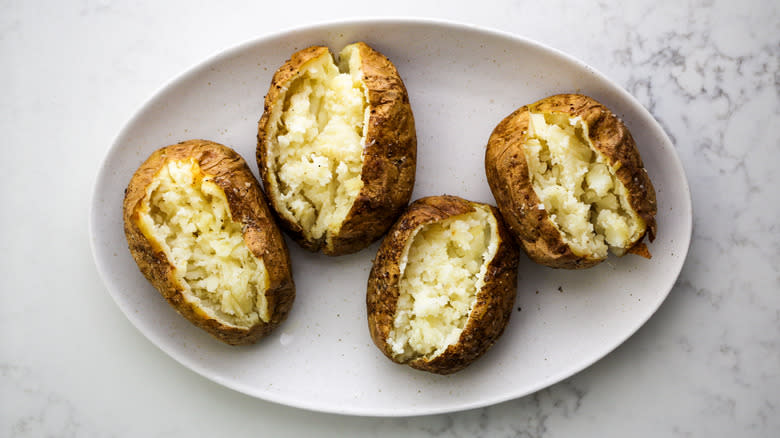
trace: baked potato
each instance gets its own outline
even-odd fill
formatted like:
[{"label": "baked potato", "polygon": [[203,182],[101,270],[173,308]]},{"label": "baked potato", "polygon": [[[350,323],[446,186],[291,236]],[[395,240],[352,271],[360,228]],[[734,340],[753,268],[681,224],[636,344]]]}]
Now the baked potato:
[{"label": "baked potato", "polygon": [[367,287],[367,311],[370,334],[377,347],[392,361],[436,374],[449,374],[463,369],[487,351],[502,334],[511,315],[516,295],[519,251],[495,207],[452,196],[435,196],[420,199],[412,203],[384,238],[374,261]]},{"label": "baked potato", "polygon": [[157,150],[141,165],[132,177],[126,190],[123,206],[124,229],[130,251],[141,272],[180,314],[221,341],[231,344],[252,343],[269,332],[284,320],[294,302],[295,290],[287,247],[279,230],[273,220],[260,187],[243,158],[226,146],[203,140],[191,140]]},{"label": "baked potato", "polygon": [[655,191],[629,130],[610,110],[590,97],[576,94],[562,94],[549,97],[518,109],[499,123],[490,136],[485,155],[485,167],[488,182],[501,214],[529,257],[536,262],[550,267],[574,269],[594,266],[607,258],[608,250],[617,255],[631,252],[651,257],[642,240],[646,234],[652,242],[656,232],[655,216],[657,209]]},{"label": "baked potato", "polygon": [[309,250],[335,256],[359,251],[381,237],[407,205],[413,189],[416,169],[416,137],[414,119],[405,87],[395,67],[387,58],[364,43],[358,42],[345,47],[340,53],[337,65],[327,47],[315,46],[298,51],[274,74],[270,88],[265,98],[264,112],[258,124],[257,161],[265,190],[281,226],[300,245]]}]

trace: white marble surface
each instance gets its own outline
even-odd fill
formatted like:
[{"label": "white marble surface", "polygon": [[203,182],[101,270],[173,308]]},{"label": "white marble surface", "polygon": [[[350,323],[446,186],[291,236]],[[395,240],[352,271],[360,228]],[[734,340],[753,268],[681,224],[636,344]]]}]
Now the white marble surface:
[{"label": "white marble surface", "polygon": [[[527,437],[602,436],[780,436],[780,210],[777,193],[780,177],[771,167],[780,159],[780,15],[777,1],[698,1],[586,2],[575,8],[570,1],[478,3],[401,1],[360,7],[357,2],[284,2],[264,6],[257,2],[222,2],[218,5],[192,2],[11,2],[0,15],[0,92],[0,128],[5,136],[0,184],[0,297],[0,436],[334,436],[514,436]],[[181,367],[137,332],[113,303],[97,276],[88,246],[87,215],[92,185],[100,160],[125,121],[157,89],[175,75],[221,49],[282,29],[314,22],[358,16],[388,15],[444,18],[504,30],[532,38],[577,57],[622,85],[653,113],[676,144],[690,181],[694,205],[694,235],[687,262],[674,290],[655,316],[621,347],[590,368],[561,383],[527,397],[478,410],[443,415],[395,419],[355,418],[309,412],[253,399],[210,382]]]}]

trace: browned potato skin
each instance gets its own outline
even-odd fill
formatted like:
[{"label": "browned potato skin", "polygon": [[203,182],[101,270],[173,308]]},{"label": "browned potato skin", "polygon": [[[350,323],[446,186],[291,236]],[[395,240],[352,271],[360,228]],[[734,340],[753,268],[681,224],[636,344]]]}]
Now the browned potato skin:
[{"label": "browned potato skin", "polygon": [[[575,255],[564,241],[546,211],[536,208],[541,202],[533,189],[523,149],[527,136],[530,112],[564,113],[572,117],[580,116],[588,127],[591,142],[596,149],[603,154],[613,168],[617,167],[617,176],[628,191],[630,204],[645,222],[650,241],[654,241],[656,230],[655,218],[657,207],[654,188],[645,169],[633,138],[627,128],[610,110],[590,97],[577,94],[562,94],[548,97],[530,105],[523,106],[501,121],[491,134],[486,148],[485,165],[487,179],[498,206],[506,222],[530,258],[536,262],[554,268],[578,269],[592,267],[604,259]],[[643,235],[637,241],[635,245],[642,245]]]},{"label": "browned potato skin", "polygon": [[[407,362],[410,367],[438,374],[449,374],[463,369],[487,351],[503,333],[513,309],[516,295],[519,251],[511,235],[506,228],[497,209],[489,206],[497,221],[500,242],[495,256],[488,266],[483,288],[478,292],[476,301],[466,325],[457,343],[449,346],[444,352],[430,360],[420,358]],[[415,229],[422,225],[438,222],[453,216],[472,212],[476,203],[454,196],[445,195],[421,198],[412,203],[387,234],[378,250],[368,281],[366,301],[370,334],[376,346],[390,359],[395,361],[390,347],[386,341],[392,328],[399,294],[400,262],[404,247]]]},{"label": "browned potato skin", "polygon": [[[140,166],[131,179],[126,191],[123,206],[124,228],[130,251],[141,272],[178,312],[191,322],[225,343],[233,345],[253,343],[268,333],[285,319],[294,302],[295,290],[288,251],[282,236],[273,220],[260,187],[243,158],[226,146],[204,140],[189,140],[157,150]],[[195,158],[204,172],[214,177],[214,182],[224,190],[233,220],[242,224],[244,240],[251,252],[264,262],[269,278],[269,287],[266,293],[271,319],[268,323],[261,321],[253,327],[245,329],[226,325],[212,318],[185,300],[180,286],[173,273],[173,266],[160,248],[155,248],[138,226],[138,209],[146,193],[146,188],[167,161]]]},{"label": "browned potato skin", "polygon": [[[358,42],[361,64],[368,93],[370,112],[363,156],[362,187],[337,236],[333,236],[330,246],[326,241],[326,235],[317,241],[307,240],[300,226],[277,213],[277,201],[271,191],[267,191],[270,203],[281,226],[295,241],[308,250],[334,256],[357,252],[380,238],[399,216],[410,200],[415,180],[417,140],[414,120],[406,89],[395,67],[387,58],[364,43]],[[262,181],[266,189],[272,176],[265,163],[268,154],[266,132],[272,106],[280,99],[283,90],[307,62],[321,56],[329,51],[328,47],[314,46],[297,52],[275,73],[268,93],[265,98],[264,113],[258,124],[258,143],[256,157]]]}]

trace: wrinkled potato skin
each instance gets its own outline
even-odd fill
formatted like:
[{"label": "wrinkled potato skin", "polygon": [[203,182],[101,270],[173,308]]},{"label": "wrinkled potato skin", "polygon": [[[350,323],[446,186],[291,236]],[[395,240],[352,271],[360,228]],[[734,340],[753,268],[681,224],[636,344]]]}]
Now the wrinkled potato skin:
[{"label": "wrinkled potato skin", "polygon": [[[629,130],[611,111],[590,97],[576,94],[562,94],[549,97],[530,105],[523,106],[501,121],[493,131],[488,141],[485,158],[485,168],[488,182],[505,221],[529,257],[536,262],[554,268],[578,269],[590,267],[600,263],[603,259],[575,255],[563,240],[559,231],[550,218],[546,210],[539,210],[537,206],[541,203],[534,190],[523,150],[529,126],[529,112],[564,113],[572,117],[580,117],[588,127],[590,139],[593,145],[606,159],[612,168],[618,167],[617,177],[625,186],[629,194],[629,203],[646,225],[646,233],[651,241],[655,239],[656,227],[655,218],[657,207],[654,189]],[[635,246],[642,245],[643,235],[636,241]]]},{"label": "wrinkled potato skin", "polygon": [[[491,210],[498,223],[499,245],[495,256],[489,263],[483,287],[479,292],[465,328],[461,334],[459,341],[431,360],[420,358],[409,361],[408,365],[416,369],[439,374],[449,374],[463,369],[487,351],[503,333],[513,309],[516,295],[519,251],[511,235],[506,228],[497,209],[491,206]],[[422,198],[412,203],[387,234],[378,251],[369,277],[366,297],[369,331],[374,343],[389,359],[395,361],[387,339],[392,328],[399,296],[400,262],[406,243],[412,236],[414,230],[423,225],[438,222],[450,217],[474,211],[474,203],[458,197],[445,195]]]},{"label": "wrinkled potato skin", "polygon": [[[233,345],[253,343],[268,333],[285,319],[294,302],[295,290],[288,251],[282,236],[272,217],[259,184],[252,174],[245,161],[233,150],[225,146],[205,140],[191,140],[158,149],[140,166],[131,179],[126,191],[123,206],[124,229],[130,251],[141,272],[174,308],[180,314],[221,341]],[[213,181],[224,190],[233,220],[242,224],[244,240],[251,252],[259,259],[263,260],[268,274],[269,286],[266,293],[271,319],[268,323],[261,321],[250,329],[231,326],[210,317],[198,307],[187,302],[182,295],[182,288],[174,274],[174,268],[160,248],[156,248],[138,227],[138,208],[145,196],[147,187],[166,162],[194,158],[199,164],[203,172],[214,177]]]},{"label": "wrinkled potato skin", "polygon": [[268,153],[267,136],[268,124],[273,106],[279,104],[292,80],[297,77],[306,63],[321,56],[329,51],[328,47],[316,46],[307,48],[295,53],[274,75],[269,91],[265,98],[264,113],[258,123],[257,150],[256,156],[261,178],[273,210],[282,228],[299,244],[308,250],[334,256],[357,252],[380,238],[393,223],[409,202],[415,182],[417,144],[414,120],[406,89],[395,67],[387,58],[364,43],[358,42],[363,77],[368,93],[370,115],[363,153],[362,188],[349,212],[342,223],[340,231],[327,242],[327,233],[319,240],[307,240],[300,226],[277,212],[279,202],[268,188],[273,175],[267,165]]}]

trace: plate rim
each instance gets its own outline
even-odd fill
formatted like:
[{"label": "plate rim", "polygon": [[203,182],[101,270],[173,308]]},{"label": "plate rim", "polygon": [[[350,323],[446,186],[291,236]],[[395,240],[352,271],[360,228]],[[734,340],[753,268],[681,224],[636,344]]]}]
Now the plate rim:
[{"label": "plate rim", "polygon": [[[380,17],[370,16],[320,21],[289,27],[248,39],[207,56],[164,82],[136,107],[130,118],[126,120],[101,159],[93,184],[88,218],[89,243],[94,263],[104,287],[123,314],[140,333],[167,356],[206,379],[230,389],[257,399],[299,409],[332,414],[368,417],[411,417],[458,412],[489,406],[530,395],[576,375],[607,356],[638,332],[657,311],[670,294],[687,260],[693,231],[693,204],[688,178],[676,147],[660,122],[632,95],[620,85],[589,65],[571,55],[524,36],[493,28],[445,19],[417,17]],[[293,400],[271,393],[259,392],[240,384],[213,374],[185,356],[173,353],[147,334],[121,303],[108,280],[107,264],[98,257],[96,225],[97,221],[99,189],[107,177],[106,165],[113,153],[120,147],[119,140],[125,137],[130,129],[146,111],[155,104],[167,90],[199,72],[202,68],[238,54],[252,47],[274,40],[288,38],[299,32],[323,31],[342,26],[364,26],[368,24],[394,25],[422,25],[460,32],[476,32],[526,45],[554,56],[565,62],[573,64],[592,74],[618,95],[619,99],[629,102],[633,107],[639,108],[652,120],[665,142],[673,148],[672,161],[664,164],[675,167],[675,173],[682,175],[682,186],[677,188],[686,202],[683,245],[684,253],[680,255],[680,264],[673,276],[669,276],[671,284],[663,285],[664,292],[652,306],[652,310],[638,320],[635,326],[602,352],[566,370],[542,379],[525,391],[488,398],[483,398],[454,406],[438,406],[431,408],[417,405],[389,411],[379,411],[352,406],[347,409],[319,404],[305,400]]]}]

